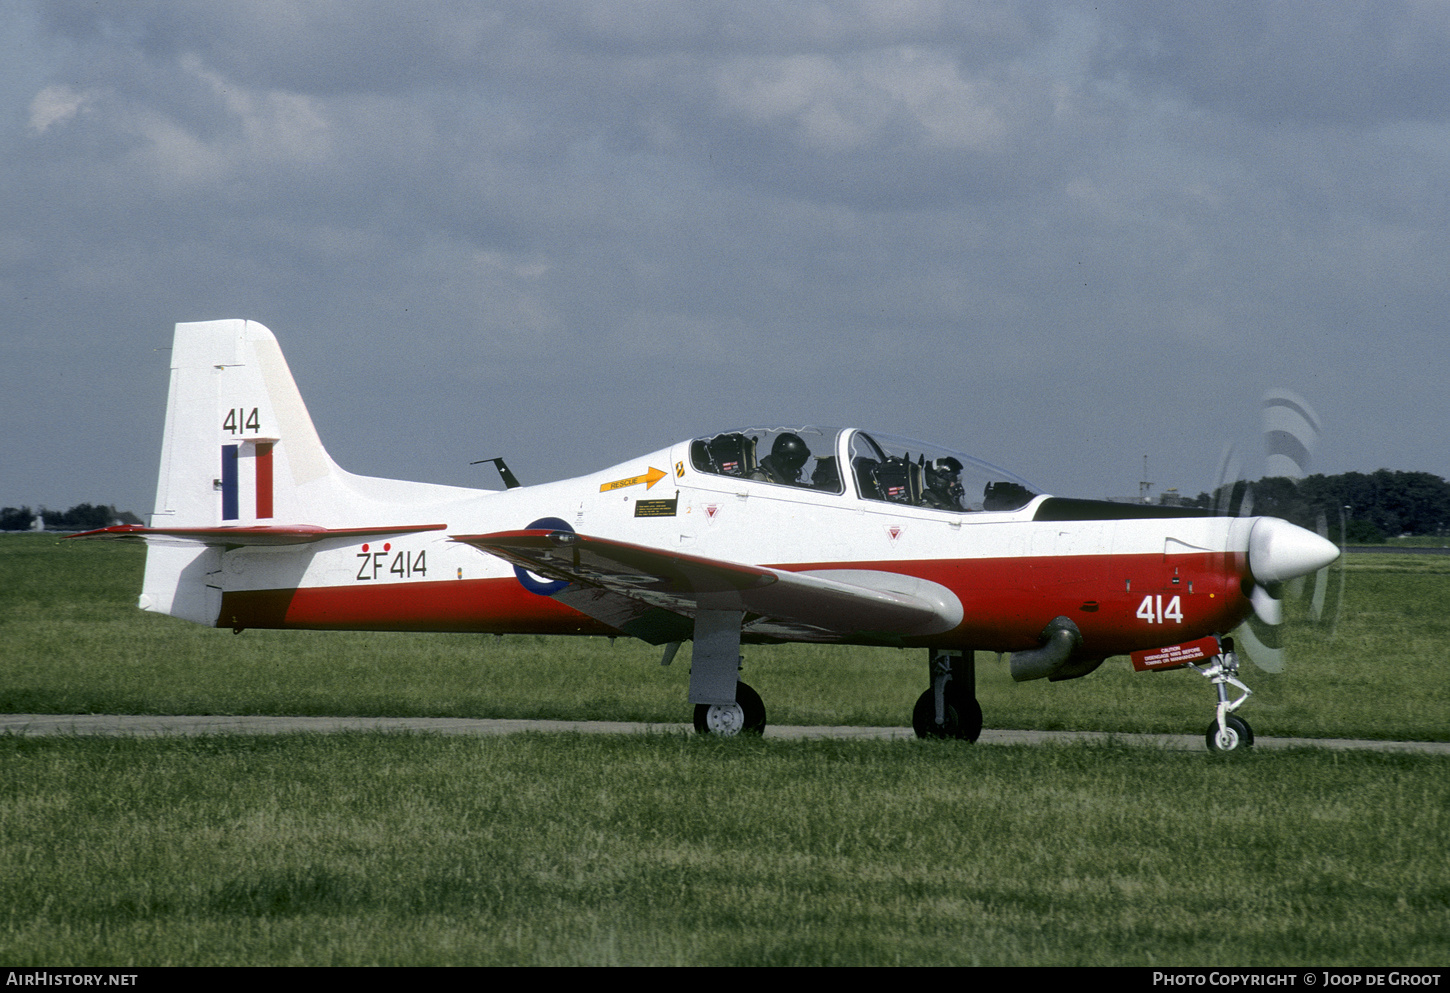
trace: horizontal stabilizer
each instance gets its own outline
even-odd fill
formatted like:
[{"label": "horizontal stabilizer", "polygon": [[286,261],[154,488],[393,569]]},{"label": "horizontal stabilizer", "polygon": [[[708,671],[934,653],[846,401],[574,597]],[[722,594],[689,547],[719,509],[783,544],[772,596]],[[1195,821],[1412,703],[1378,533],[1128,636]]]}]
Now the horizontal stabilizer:
[{"label": "horizontal stabilizer", "polygon": [[369,538],[446,529],[446,524],[430,524],[387,527],[345,528],[329,528],[313,525],[273,525],[265,526],[153,528],[136,525],[122,525],[71,535],[76,539],[109,539],[142,541],[152,544],[182,544],[231,548],[250,546],[276,546],[304,544],[335,538]]},{"label": "horizontal stabilizer", "polygon": [[[805,628],[842,637],[868,637],[875,631],[892,637],[937,634],[953,629],[962,619],[962,605],[947,588],[910,576],[871,570],[829,570],[802,572],[704,558],[569,532],[538,529],[452,537],[544,577],[604,592],[606,598],[593,597],[595,608],[604,613],[621,600],[691,618],[701,609],[732,609],[759,616],[747,621],[747,632],[768,637]],[[558,598],[594,616],[594,612],[566,590]]]}]

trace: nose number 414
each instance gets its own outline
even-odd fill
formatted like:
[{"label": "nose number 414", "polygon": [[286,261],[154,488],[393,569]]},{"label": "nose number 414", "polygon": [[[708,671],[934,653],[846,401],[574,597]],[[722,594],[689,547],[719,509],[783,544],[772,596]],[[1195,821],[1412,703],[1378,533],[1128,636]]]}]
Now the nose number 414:
[{"label": "nose number 414", "polygon": [[1165,603],[1163,595],[1149,595],[1144,597],[1135,615],[1151,624],[1155,623],[1160,624],[1170,621],[1181,624],[1183,620],[1183,614],[1180,596],[1174,595]]}]

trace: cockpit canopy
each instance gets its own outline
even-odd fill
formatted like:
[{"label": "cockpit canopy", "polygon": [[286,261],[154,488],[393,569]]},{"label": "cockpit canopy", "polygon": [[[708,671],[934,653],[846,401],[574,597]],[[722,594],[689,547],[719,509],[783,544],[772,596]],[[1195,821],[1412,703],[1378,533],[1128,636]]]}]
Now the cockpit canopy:
[{"label": "cockpit canopy", "polygon": [[1022,507],[1041,491],[1014,474],[973,457],[943,447],[860,430],[817,427],[749,428],[692,440],[691,461],[696,471],[836,494],[847,493],[846,477],[851,479],[850,490],[860,499],[954,512],[1008,511]]}]

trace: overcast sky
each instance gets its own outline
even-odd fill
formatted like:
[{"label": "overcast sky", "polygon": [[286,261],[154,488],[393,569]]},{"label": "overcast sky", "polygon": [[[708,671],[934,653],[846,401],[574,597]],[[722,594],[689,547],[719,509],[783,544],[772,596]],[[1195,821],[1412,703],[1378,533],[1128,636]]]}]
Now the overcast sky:
[{"label": "overcast sky", "polygon": [[526,484],[594,471],[692,435],[752,424],[850,424],[949,445],[1010,468],[1051,492],[1090,497],[1136,493],[1146,454],[1154,488],[1211,489],[1225,441],[1236,441],[1252,477],[1262,394],[1283,386],[1307,398],[1326,426],[1312,471],[1419,470],[1450,477],[1450,4],[1383,0],[1288,3],[1038,2],[520,2],[5,0],[0,26],[0,505],[110,503],[145,514],[153,501],[173,323],[235,316],[261,321],[278,336],[328,449],[351,472],[498,488],[497,473],[470,461],[502,455]]}]

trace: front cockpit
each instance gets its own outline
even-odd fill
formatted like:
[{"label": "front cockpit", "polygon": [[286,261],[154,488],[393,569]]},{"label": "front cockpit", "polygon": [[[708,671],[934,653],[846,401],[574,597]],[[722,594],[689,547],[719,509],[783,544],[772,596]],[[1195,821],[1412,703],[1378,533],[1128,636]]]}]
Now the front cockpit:
[{"label": "front cockpit", "polygon": [[861,430],[809,427],[748,428],[695,439],[690,443],[691,465],[698,472],[881,502],[958,513],[1016,510],[1024,506],[1041,491],[1016,475],[971,456],[939,446]]}]

